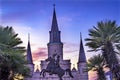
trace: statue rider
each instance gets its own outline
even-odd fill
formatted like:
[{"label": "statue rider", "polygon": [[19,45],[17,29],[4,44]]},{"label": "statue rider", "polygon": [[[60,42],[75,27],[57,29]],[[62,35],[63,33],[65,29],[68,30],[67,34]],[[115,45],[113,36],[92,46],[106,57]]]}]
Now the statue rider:
[{"label": "statue rider", "polygon": [[59,63],[60,59],[60,56],[58,54],[56,61],[55,60],[56,68],[60,67]]},{"label": "statue rider", "polygon": [[[60,65],[59,65],[59,59],[60,59],[60,56],[59,55],[57,56],[57,54],[53,54],[53,56],[52,57],[49,57],[51,59],[51,62],[50,63],[49,62],[47,68],[50,72],[49,72],[50,75],[52,75],[55,70],[56,69],[60,67]],[[56,57],[57,56],[57,57]],[[57,58],[57,59],[56,58]],[[52,63],[51,63],[52,62]]]},{"label": "statue rider", "polygon": [[54,54],[52,55],[54,56],[50,57],[53,62],[53,64],[50,63],[48,64],[50,69],[49,68],[50,72],[49,74],[52,75],[54,70],[56,67],[55,63],[56,65],[55,61],[56,63],[55,58],[55,56],[58,54]]}]

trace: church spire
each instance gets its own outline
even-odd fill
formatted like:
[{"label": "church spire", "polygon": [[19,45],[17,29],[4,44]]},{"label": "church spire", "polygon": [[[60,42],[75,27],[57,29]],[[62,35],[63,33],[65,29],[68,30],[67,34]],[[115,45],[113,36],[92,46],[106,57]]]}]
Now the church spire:
[{"label": "church spire", "polygon": [[79,56],[78,63],[85,62],[86,62],[86,58],[83,45],[81,32],[80,34],[80,45]]},{"label": "church spire", "polygon": [[50,41],[48,42],[53,43],[57,43],[55,42],[60,43],[61,41],[60,36],[60,32],[58,26],[56,14],[55,8],[55,4],[52,6],[54,6],[53,15],[51,28],[50,35]]},{"label": "church spire", "polygon": [[53,17],[52,22],[51,31],[59,31],[57,21],[55,8],[55,4],[52,5],[54,6]]},{"label": "church spire", "polygon": [[55,53],[56,54],[60,56],[60,60],[63,60],[63,43],[61,41],[61,34],[60,36],[61,31],[59,31],[58,26],[56,14],[55,8],[55,4],[54,6],[53,11],[53,16],[52,20],[51,31],[49,31],[50,39],[49,37],[48,50],[48,57],[52,57]]},{"label": "church spire", "polygon": [[28,34],[28,40],[27,53],[27,61],[29,64],[33,64],[32,56],[31,52],[30,41],[30,34]]}]

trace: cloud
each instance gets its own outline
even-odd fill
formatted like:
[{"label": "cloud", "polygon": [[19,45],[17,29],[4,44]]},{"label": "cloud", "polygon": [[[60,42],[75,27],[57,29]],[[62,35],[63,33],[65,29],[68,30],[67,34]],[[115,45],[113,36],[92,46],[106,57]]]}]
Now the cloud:
[{"label": "cloud", "polygon": [[70,26],[70,22],[71,23],[73,19],[71,17],[63,16],[62,17],[58,17],[58,21],[60,26],[64,26],[65,27]]},{"label": "cloud", "polygon": [[21,33],[22,30],[22,34],[24,32],[32,31],[32,27],[28,26],[27,25],[14,22],[12,23],[13,22],[9,23],[2,23],[2,26],[6,27],[7,26],[12,26],[14,28],[15,32]]},{"label": "cloud", "polygon": [[68,22],[72,21],[72,18],[68,17],[59,17],[59,20],[64,22]]},{"label": "cloud", "polygon": [[64,42],[64,47],[70,48],[71,47],[79,47],[79,44],[77,43],[72,43]]},{"label": "cloud", "polygon": [[26,27],[19,26],[15,26],[14,29],[18,31],[18,30],[23,31],[24,30],[28,30],[28,31],[32,29],[33,28],[29,27],[25,26]]},{"label": "cloud", "polygon": [[75,43],[64,43],[64,53],[72,53],[80,51],[79,50],[79,44]]},{"label": "cloud", "polygon": [[43,4],[39,2],[40,3],[34,2],[34,3],[31,1],[28,2],[24,1],[19,1],[21,2],[17,1],[8,2],[10,1],[4,1],[1,6],[2,13],[1,18],[2,16],[2,23],[11,22],[20,22],[20,21],[24,23],[26,22],[30,22],[32,19],[32,23],[35,17],[35,20],[41,13],[42,15],[45,14],[45,10],[43,9],[38,8],[42,6],[39,4]]},{"label": "cloud", "polygon": [[90,71],[88,72],[89,76],[89,80],[96,80],[97,78],[97,72],[95,71]]},{"label": "cloud", "polygon": [[47,56],[47,48],[38,48],[38,49],[34,51],[32,55],[33,59],[33,61],[40,61],[41,59],[45,59]]},{"label": "cloud", "polygon": [[65,50],[64,53],[73,53],[79,51],[77,50],[72,50],[68,49],[70,50]]},{"label": "cloud", "polygon": [[[28,33],[32,33],[33,31],[34,30],[30,27],[25,25],[19,24],[15,24],[13,23],[11,24],[15,31],[15,32],[19,34],[18,37],[22,38],[20,39],[23,40],[23,45],[26,46],[27,46],[28,37]],[[9,25],[9,24],[8,23],[8,25]]]}]

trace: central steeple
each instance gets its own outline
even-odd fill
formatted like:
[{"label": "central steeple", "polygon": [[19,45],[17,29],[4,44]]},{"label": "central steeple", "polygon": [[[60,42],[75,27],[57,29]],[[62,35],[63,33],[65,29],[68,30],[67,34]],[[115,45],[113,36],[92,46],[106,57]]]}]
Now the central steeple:
[{"label": "central steeple", "polygon": [[52,57],[55,53],[56,54],[60,56],[60,60],[63,60],[63,43],[61,41],[61,36],[60,35],[61,31],[59,31],[57,20],[55,8],[55,4],[54,6],[53,11],[53,16],[52,21],[51,30],[49,31],[50,37],[48,45],[48,57]]},{"label": "central steeple", "polygon": [[58,26],[56,14],[55,8],[55,4],[54,6],[53,15],[51,28],[50,35],[50,41],[48,42],[53,43],[53,42],[55,43],[58,42],[56,43],[61,42],[60,36],[60,32]]},{"label": "central steeple", "polygon": [[57,21],[55,8],[55,4],[54,6],[53,17],[52,22],[51,31],[59,31]]}]

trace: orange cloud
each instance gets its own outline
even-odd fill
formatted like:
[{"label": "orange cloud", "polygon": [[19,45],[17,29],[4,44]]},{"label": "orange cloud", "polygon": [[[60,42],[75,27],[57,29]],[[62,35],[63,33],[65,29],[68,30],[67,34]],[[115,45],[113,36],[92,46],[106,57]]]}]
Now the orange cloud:
[{"label": "orange cloud", "polygon": [[96,71],[90,71],[88,72],[89,76],[89,80],[97,80],[97,75]]},{"label": "orange cloud", "polygon": [[33,61],[41,61],[39,60],[43,59],[47,57],[47,48],[38,48],[38,49],[34,51],[32,55],[33,59]]}]

